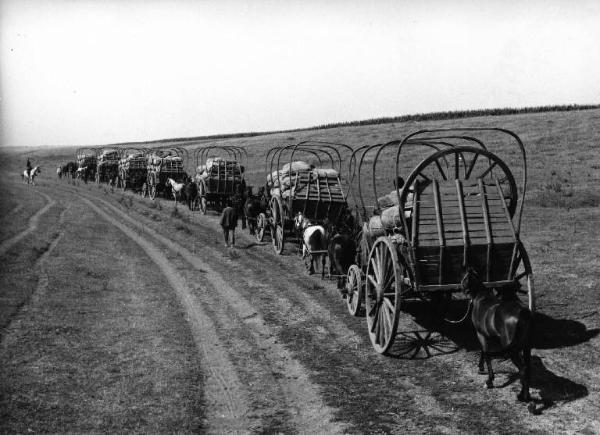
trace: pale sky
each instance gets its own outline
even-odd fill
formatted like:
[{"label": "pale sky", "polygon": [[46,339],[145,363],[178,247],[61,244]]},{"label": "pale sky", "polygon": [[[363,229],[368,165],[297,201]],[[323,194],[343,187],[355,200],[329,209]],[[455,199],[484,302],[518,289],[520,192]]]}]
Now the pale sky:
[{"label": "pale sky", "polygon": [[3,146],[84,145],[250,131],[260,131],[304,127],[333,122],[446,110],[567,104],[600,104],[600,1],[302,1],[272,1],[50,0],[0,0],[0,111]]}]

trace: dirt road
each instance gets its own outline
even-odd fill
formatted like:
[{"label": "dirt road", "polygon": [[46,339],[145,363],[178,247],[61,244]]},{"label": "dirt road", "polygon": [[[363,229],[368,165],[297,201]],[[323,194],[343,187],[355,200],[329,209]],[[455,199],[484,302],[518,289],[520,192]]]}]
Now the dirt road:
[{"label": "dirt road", "polygon": [[[497,389],[484,390],[484,378],[476,373],[476,348],[469,325],[454,327],[433,323],[420,306],[408,306],[404,331],[392,358],[379,356],[370,348],[364,319],[349,317],[333,283],[307,276],[299,258],[289,247],[284,256],[276,256],[269,245],[262,246],[243,234],[236,249],[222,247],[216,216],[199,216],[162,199],[152,202],[129,193],[111,192],[108,188],[48,181],[36,191],[44,205],[27,212],[28,226],[22,225],[2,242],[3,285],[30,289],[31,297],[22,297],[5,315],[0,361],[8,369],[2,376],[3,429],[21,431],[48,423],[72,431],[126,428],[139,432],[170,431],[322,433],[396,433],[417,432],[439,433],[600,432],[598,401],[600,376],[594,364],[577,364],[586,355],[600,355],[598,331],[586,329],[584,324],[561,323],[578,335],[553,346],[548,340],[534,352],[534,394],[539,417],[516,401],[515,369],[507,362],[497,361]],[[126,352],[131,359],[122,378],[110,377],[112,360],[120,360]],[[38,237],[46,247],[39,256],[25,254]],[[147,396],[134,391],[137,384],[134,372],[148,389]],[[561,322],[544,315],[540,322],[555,329]],[[57,323],[61,332],[41,327],[47,318]],[[84,320],[76,313],[94,308],[93,319]],[[132,414],[130,401],[146,398]],[[76,422],[84,412],[90,413],[83,426]],[[57,353],[57,337],[66,342]],[[34,285],[18,278],[31,275]],[[47,412],[27,414],[37,408]],[[16,264],[30,264],[24,271]],[[49,411],[59,408],[58,418]],[[78,356],[65,365],[75,351]],[[131,368],[142,361],[139,371]],[[55,343],[51,350],[43,343]]]}]

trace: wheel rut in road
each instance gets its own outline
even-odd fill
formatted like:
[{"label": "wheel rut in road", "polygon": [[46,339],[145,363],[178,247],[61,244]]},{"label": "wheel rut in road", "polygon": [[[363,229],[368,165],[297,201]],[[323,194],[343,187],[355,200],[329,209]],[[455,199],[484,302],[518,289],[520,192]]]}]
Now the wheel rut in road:
[{"label": "wheel rut in road", "polygon": [[233,433],[243,433],[252,424],[245,419],[249,411],[249,406],[246,392],[225,352],[221,349],[217,337],[217,332],[213,323],[195,300],[186,284],[179,274],[171,265],[169,260],[151,243],[111,216],[87,199],[83,198],[84,202],[103,218],[122,232],[132,240],[136,242],[160,269],[178,296],[187,314],[194,339],[201,353],[202,359],[209,374],[206,384],[206,396],[208,429],[212,431],[223,429]]},{"label": "wheel rut in road", "polygon": [[[343,433],[347,426],[333,422],[333,411],[322,402],[317,387],[310,382],[308,374],[298,361],[293,358],[287,349],[276,340],[276,335],[267,325],[254,308],[250,305],[217,273],[207,264],[179,245],[156,233],[140,235],[99,208],[90,201],[84,198],[85,202],[104,218],[110,222],[139,244],[167,275],[171,284],[178,293],[191,319],[200,318],[208,320],[190,290],[179,276],[166,257],[143,236],[150,236],[175,253],[179,255],[195,268],[200,271],[213,288],[218,289],[218,295],[223,297],[239,319],[242,319],[248,330],[275,372],[279,374],[278,385],[286,402],[283,409],[287,409],[294,427],[298,430],[309,432]],[[103,204],[125,221],[143,231],[143,227],[129,216],[103,200]],[[248,402],[239,405],[236,409],[244,409],[244,416],[248,413]],[[227,360],[226,354],[214,362],[209,360],[211,366],[219,366],[220,359]],[[199,342],[206,338],[208,328],[203,328]],[[211,334],[216,340],[217,334],[213,324]],[[241,427],[249,427],[248,422],[242,422]],[[231,417],[241,420],[241,415]],[[216,341],[213,347],[219,348]]]},{"label": "wheel rut in road", "polygon": [[37,193],[45,198],[47,202],[45,206],[33,215],[29,220],[29,224],[27,228],[19,233],[8,239],[0,243],[0,255],[2,255],[9,249],[23,238],[37,230],[40,218],[57,203],[53,199],[44,193],[36,189],[36,193]]}]

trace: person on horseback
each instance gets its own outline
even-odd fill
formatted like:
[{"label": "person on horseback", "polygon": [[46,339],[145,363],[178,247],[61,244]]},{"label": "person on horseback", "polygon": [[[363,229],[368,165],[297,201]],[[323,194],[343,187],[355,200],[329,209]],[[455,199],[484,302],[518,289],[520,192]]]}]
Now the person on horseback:
[{"label": "person on horseback", "polygon": [[29,157],[28,157],[26,165],[27,176],[29,177],[31,174],[32,166]]}]

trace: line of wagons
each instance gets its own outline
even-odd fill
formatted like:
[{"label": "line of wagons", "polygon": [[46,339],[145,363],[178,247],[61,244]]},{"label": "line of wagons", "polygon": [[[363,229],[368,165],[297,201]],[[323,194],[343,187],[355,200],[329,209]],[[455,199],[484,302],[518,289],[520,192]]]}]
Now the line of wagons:
[{"label": "line of wagons", "polygon": [[[513,132],[499,127],[421,130],[394,141],[355,148],[340,143],[308,141],[271,148],[265,156],[265,182],[255,194],[244,181],[244,166],[248,161],[247,151],[242,147],[213,145],[193,149],[193,162],[186,148],[151,149],[137,148],[120,149],[111,169],[107,165],[110,150],[96,150],[95,181],[105,182],[113,175],[119,188],[139,191],[144,196],[170,195],[166,179],[189,180],[184,163],[195,163],[195,180],[199,193],[196,206],[204,213],[209,209],[220,210],[235,193],[244,191],[250,233],[260,242],[269,236],[275,253],[282,254],[287,243],[307,249],[295,220],[300,215],[312,225],[320,225],[328,229],[329,235],[346,239],[353,248],[349,259],[329,272],[338,278],[347,310],[354,316],[365,316],[370,340],[376,352],[388,354],[402,325],[401,313],[405,302],[428,301],[444,319],[457,306],[467,307],[461,282],[468,268],[475,269],[486,286],[507,299],[523,293],[531,310],[535,308],[533,275],[530,260],[520,238],[524,199],[527,185],[526,153],[521,139]],[[80,167],[91,164],[84,152],[77,152]],[[326,250],[312,251],[308,250],[309,257],[327,254]]]},{"label": "line of wagons", "polygon": [[[233,146],[208,145],[194,149],[192,157],[185,147],[152,148],[136,147],[87,148],[79,148],[76,152],[77,163],[69,163],[63,167],[62,173],[85,182],[94,181],[98,184],[104,183],[123,190],[132,190],[152,199],[159,197],[169,198],[173,197],[172,187],[168,180],[178,183],[196,182],[198,194],[193,203],[193,209],[199,209],[204,215],[210,209],[221,210],[236,193],[245,191],[244,166],[248,157],[247,152],[244,148]],[[189,175],[191,162],[195,162],[193,177]]]}]

